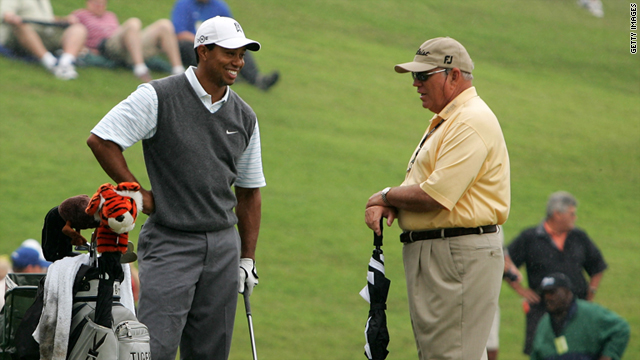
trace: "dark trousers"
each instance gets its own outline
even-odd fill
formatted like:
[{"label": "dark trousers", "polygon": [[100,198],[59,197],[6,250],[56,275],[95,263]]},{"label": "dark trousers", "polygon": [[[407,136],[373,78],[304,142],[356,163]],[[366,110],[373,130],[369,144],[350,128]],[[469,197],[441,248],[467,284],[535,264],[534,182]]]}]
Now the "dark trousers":
[{"label": "dark trousers", "polygon": [[523,352],[528,355],[530,355],[537,326],[546,311],[543,299],[537,304],[531,304],[529,312],[526,315],[526,326],[525,343]]}]

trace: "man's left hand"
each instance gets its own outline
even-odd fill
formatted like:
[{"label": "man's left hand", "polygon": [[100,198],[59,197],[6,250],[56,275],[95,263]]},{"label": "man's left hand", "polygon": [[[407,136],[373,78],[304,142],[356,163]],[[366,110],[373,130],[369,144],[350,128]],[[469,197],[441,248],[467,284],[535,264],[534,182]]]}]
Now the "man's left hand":
[{"label": "man's left hand", "polygon": [[253,289],[258,283],[258,277],[257,272],[255,266],[255,261],[250,258],[242,258],[240,259],[238,291],[240,293],[244,293],[246,287],[247,294],[244,295],[251,296]]}]

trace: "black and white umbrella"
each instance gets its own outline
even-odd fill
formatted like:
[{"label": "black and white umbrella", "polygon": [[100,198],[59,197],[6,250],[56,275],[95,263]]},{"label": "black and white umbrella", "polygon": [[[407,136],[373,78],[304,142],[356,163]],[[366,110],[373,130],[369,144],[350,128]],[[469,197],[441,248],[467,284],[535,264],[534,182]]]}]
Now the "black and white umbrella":
[{"label": "black and white umbrella", "polygon": [[366,343],[364,347],[366,356],[370,360],[384,360],[387,356],[389,352],[387,348],[390,339],[387,327],[386,312],[386,302],[391,281],[385,276],[384,257],[382,249],[382,235],[378,236],[374,232],[374,243],[375,249],[370,260],[368,267],[367,279],[368,283],[359,294],[370,304],[369,316],[365,328],[365,332]]}]

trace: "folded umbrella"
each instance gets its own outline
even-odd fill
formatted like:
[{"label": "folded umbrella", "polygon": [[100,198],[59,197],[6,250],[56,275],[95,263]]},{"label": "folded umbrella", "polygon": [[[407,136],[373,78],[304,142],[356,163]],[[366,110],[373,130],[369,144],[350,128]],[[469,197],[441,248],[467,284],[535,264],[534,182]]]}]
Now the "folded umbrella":
[{"label": "folded umbrella", "polygon": [[379,236],[374,233],[374,244],[375,248],[369,263],[367,277],[368,283],[359,294],[370,304],[369,316],[365,328],[365,333],[366,343],[364,347],[366,356],[370,360],[385,360],[389,352],[387,348],[390,339],[387,327],[386,314],[386,302],[390,285],[390,280],[385,276],[384,257],[382,249],[382,235]]}]

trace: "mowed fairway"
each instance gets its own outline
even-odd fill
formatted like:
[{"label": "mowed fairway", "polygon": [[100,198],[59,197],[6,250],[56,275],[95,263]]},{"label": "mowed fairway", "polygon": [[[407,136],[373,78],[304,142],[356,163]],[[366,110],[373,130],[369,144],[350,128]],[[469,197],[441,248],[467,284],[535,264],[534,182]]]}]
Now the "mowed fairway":
[{"label": "mowed fairway", "polygon": [[[475,87],[499,118],[509,147],[512,169],[512,212],[504,227],[507,244],[524,228],[542,220],[548,194],[558,190],[571,191],[580,200],[578,225],[587,231],[603,252],[609,266],[595,300],[626,318],[632,326],[632,337],[624,359],[640,359],[639,263],[640,251],[640,131],[638,111],[640,96],[640,57],[630,54],[629,1],[604,1],[605,17],[598,20],[571,0],[497,0],[461,1],[374,0],[262,1],[236,0],[228,2],[249,37],[261,42],[264,48],[255,56],[262,71],[281,71],[281,82],[266,94],[241,82],[233,87],[255,109],[260,122],[267,187],[263,189],[263,217],[257,259],[260,283],[251,299],[259,359],[269,360],[363,359],[364,329],[369,305],[357,294],[365,284],[373,237],[364,223],[364,206],[370,194],[403,181],[405,167],[432,114],[422,107],[409,75],[395,74],[393,65],[411,60],[418,46],[430,37],[451,36],[465,45],[475,63]],[[0,58],[0,253],[8,254],[26,238],[39,238],[46,211],[72,195],[92,193],[110,179],[103,173],[85,143],[91,128],[107,111],[134,90],[138,82],[127,69],[80,68],[77,81],[61,82],[36,65]],[[391,338],[389,359],[417,359],[408,313],[398,229],[395,225],[384,232],[387,275],[392,281],[387,313]],[[501,295],[500,359],[523,360],[524,317],[519,297],[506,284]],[[108,5],[122,20],[136,15],[146,24],[170,14],[172,0],[111,0]],[[235,360],[252,357],[245,316],[240,302],[231,356]],[[144,186],[148,186],[139,144],[125,152],[131,168]],[[53,0],[55,13],[63,14],[84,5],[83,1]],[[142,216],[131,238],[136,244]]]}]

